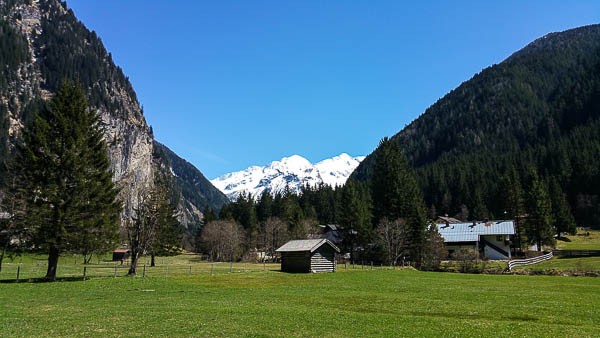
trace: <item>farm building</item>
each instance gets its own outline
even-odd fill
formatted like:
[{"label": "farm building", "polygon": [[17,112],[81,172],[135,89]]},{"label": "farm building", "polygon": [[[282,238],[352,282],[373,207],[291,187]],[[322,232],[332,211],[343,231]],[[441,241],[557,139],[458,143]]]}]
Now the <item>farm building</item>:
[{"label": "farm building", "polygon": [[330,241],[326,239],[309,239],[307,240],[293,240],[288,242],[276,250],[281,254],[281,270],[284,272],[334,272],[336,267],[335,258],[336,253],[340,252],[339,248]]},{"label": "farm building", "polygon": [[491,221],[479,222],[475,221],[471,222],[454,223],[446,222],[436,224],[439,232],[444,239],[445,244],[450,254],[464,248],[469,248],[474,249],[484,256],[490,259],[510,259],[511,255],[510,250],[511,238],[515,233],[514,221],[508,220],[506,221]]}]

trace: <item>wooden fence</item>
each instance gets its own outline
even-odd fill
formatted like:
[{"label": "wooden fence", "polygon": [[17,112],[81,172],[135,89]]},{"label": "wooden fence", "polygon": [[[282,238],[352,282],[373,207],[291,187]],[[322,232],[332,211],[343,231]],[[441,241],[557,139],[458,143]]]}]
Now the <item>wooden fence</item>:
[{"label": "wooden fence", "polygon": [[530,265],[539,263],[543,261],[551,259],[553,257],[553,253],[551,251],[550,253],[540,256],[532,258],[526,259],[518,259],[509,261],[508,266],[510,272],[515,267]]}]

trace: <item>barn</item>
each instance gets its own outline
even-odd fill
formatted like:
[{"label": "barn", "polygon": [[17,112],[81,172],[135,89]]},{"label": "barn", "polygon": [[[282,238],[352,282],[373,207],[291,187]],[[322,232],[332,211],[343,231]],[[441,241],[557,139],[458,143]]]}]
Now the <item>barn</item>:
[{"label": "barn", "polygon": [[288,242],[275,251],[281,253],[281,272],[299,272],[303,273],[314,272],[334,272],[336,267],[335,258],[336,253],[340,252],[339,248],[327,239],[310,239],[306,240],[293,240]]}]

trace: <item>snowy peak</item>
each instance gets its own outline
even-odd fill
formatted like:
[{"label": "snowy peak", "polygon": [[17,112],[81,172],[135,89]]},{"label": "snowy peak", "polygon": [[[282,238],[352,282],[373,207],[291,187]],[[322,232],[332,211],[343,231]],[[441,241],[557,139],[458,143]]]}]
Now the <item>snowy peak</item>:
[{"label": "snowy peak", "polygon": [[301,172],[312,168],[312,164],[306,159],[298,155],[291,155],[293,156],[283,158],[279,161],[273,161],[266,167],[274,170],[278,170],[286,172]]},{"label": "snowy peak", "polygon": [[318,171],[320,173],[323,183],[334,187],[343,185],[359,163],[365,158],[364,156],[352,157],[345,153],[343,153],[338,156],[324,160],[316,164],[315,167]]},{"label": "snowy peak", "polygon": [[322,184],[334,187],[343,185],[349,176],[365,157],[352,157],[344,152],[338,156],[313,164],[302,156],[296,155],[285,157],[278,161],[274,161],[264,167],[258,166],[253,166],[241,171],[227,174],[211,180],[212,184],[228,196],[231,200],[235,200],[241,193],[249,193],[255,197],[260,196],[265,190],[273,193],[282,192],[287,188],[294,193],[299,193],[304,185],[316,186]]}]

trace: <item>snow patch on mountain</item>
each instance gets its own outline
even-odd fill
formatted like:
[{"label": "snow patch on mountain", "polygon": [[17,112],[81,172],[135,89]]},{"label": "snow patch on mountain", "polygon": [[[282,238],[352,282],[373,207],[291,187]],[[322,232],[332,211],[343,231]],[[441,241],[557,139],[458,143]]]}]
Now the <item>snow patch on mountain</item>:
[{"label": "snow patch on mountain", "polygon": [[244,170],[227,174],[211,180],[212,184],[227,195],[229,199],[234,200],[242,193],[249,193],[256,198],[266,191],[273,193],[282,192],[287,188],[294,193],[299,193],[304,185],[316,186],[322,184],[335,187],[344,185],[349,176],[365,157],[363,156],[353,157],[343,152],[338,156],[313,164],[301,156],[293,155],[271,163],[266,166],[252,166]]}]

